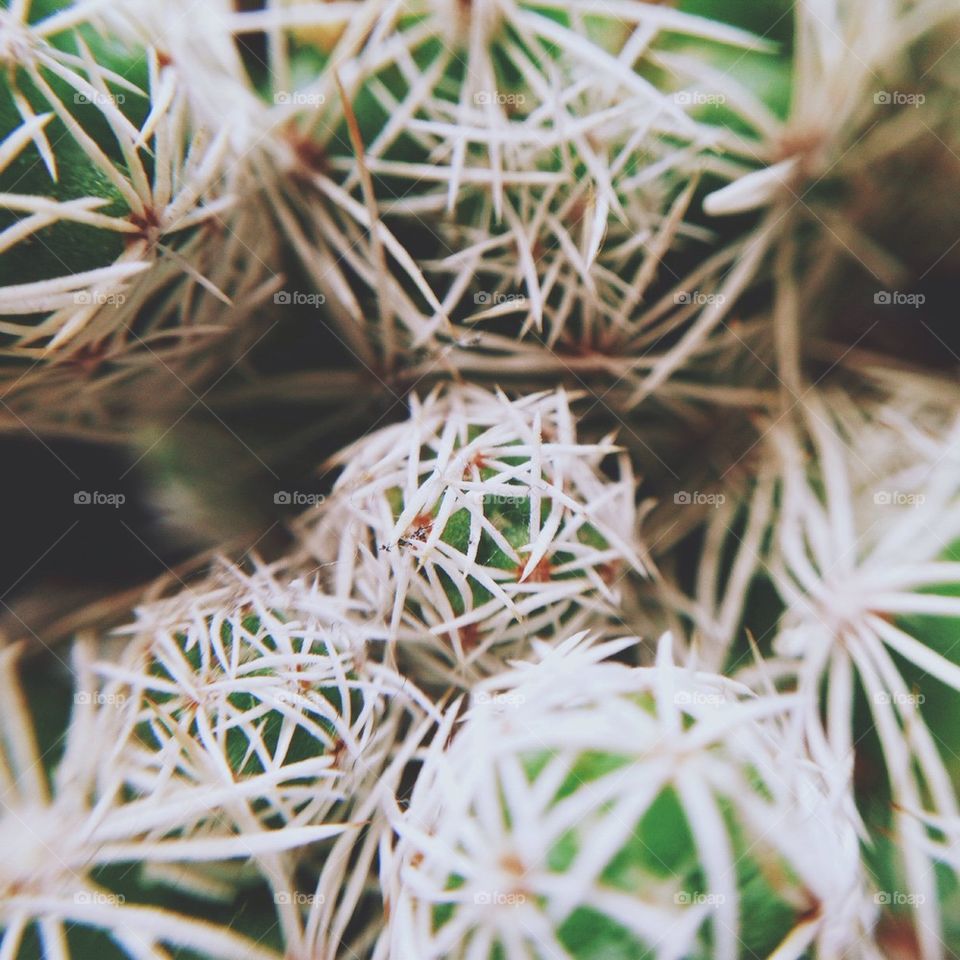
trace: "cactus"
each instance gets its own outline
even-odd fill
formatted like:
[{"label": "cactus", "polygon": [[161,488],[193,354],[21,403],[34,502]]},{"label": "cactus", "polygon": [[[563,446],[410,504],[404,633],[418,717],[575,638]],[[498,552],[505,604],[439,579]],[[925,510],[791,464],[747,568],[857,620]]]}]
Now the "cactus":
[{"label": "cactus", "polygon": [[[125,460],[112,496],[73,495],[86,520],[106,501],[135,541],[178,565],[158,582],[64,612],[74,577],[47,579],[40,545],[20,545],[24,572],[0,602],[0,958],[379,960],[855,960],[943,960],[960,954],[960,769],[957,760],[960,488],[955,295],[960,18],[953,0],[401,0],[0,0],[0,432],[34,436],[82,481],[52,434]],[[160,517],[157,553],[122,506],[128,499],[152,518],[175,510],[176,538]]]},{"label": "cactus", "polygon": [[[263,299],[271,278],[263,268],[272,255],[262,243],[260,255],[252,249],[256,199],[236,210],[234,190],[245,173],[236,163],[226,130],[211,131],[192,116],[185,77],[161,50],[99,35],[92,12],[66,4],[16,4],[2,14],[6,42],[3,58],[9,81],[0,92],[0,254],[3,258],[0,292],[2,375],[14,400],[11,408],[50,422],[108,420],[94,399],[107,379],[106,404],[121,409],[142,402],[143,382],[126,387],[144,367],[145,378],[162,369],[165,393],[175,393],[207,366],[183,347],[220,342],[235,298]],[[87,410],[75,411],[68,400],[77,382],[83,383]]]},{"label": "cactus", "polygon": [[336,462],[345,466],[327,503],[303,519],[305,543],[320,562],[334,564],[333,594],[359,603],[363,616],[383,620],[385,636],[401,650],[433,660],[444,681],[456,680],[444,660],[464,676],[496,669],[531,636],[556,635],[560,629],[605,617],[616,623],[623,581],[644,569],[634,530],[634,485],[626,457],[618,456],[619,480],[611,483],[600,470],[602,459],[619,455],[612,443],[580,444],[565,394],[532,395],[514,403],[481,390],[450,388],[413,406],[409,422],[379,430],[343,452]]},{"label": "cactus", "polygon": [[524,951],[582,958],[625,956],[742,957],[771,955],[778,949],[796,956],[813,944],[825,956],[843,956],[869,929],[874,907],[860,887],[857,834],[840,794],[832,795],[829,771],[804,762],[786,770],[776,761],[790,727],[776,728],[790,708],[787,695],[750,699],[723,677],[681,671],[672,664],[669,634],[662,639],[655,668],[635,668],[601,659],[624,649],[624,642],[587,646],[582,635],[540,651],[541,658],[475,687],[468,715],[444,750],[431,752],[409,807],[396,827],[399,838],[392,864],[396,897],[383,955],[434,957],[517,955]]},{"label": "cactus", "polygon": [[[292,602],[264,571],[248,578],[229,570],[201,588],[142,610],[120,663],[102,666],[110,681],[107,692],[125,701],[123,723],[130,735],[120,754],[130,788],[144,795],[175,797],[184,785],[236,783],[240,800],[238,817],[270,827],[323,823],[336,808],[342,815],[359,783],[377,773],[400,717],[386,707],[392,695],[416,692],[400,678],[370,663],[364,639],[337,618],[333,604],[316,610],[291,587]],[[210,825],[197,820],[190,829],[204,831]],[[268,789],[251,787],[265,777]]]},{"label": "cactus", "polygon": [[[249,855],[258,841],[249,834],[185,840],[175,835],[184,815],[216,811],[217,797],[192,787],[179,794],[174,802],[125,800],[122,781],[112,766],[111,748],[118,733],[116,701],[99,697],[89,649],[79,644],[75,653],[78,688],[61,758],[49,783],[45,762],[60,739],[39,746],[16,674],[17,647],[3,651],[0,674],[4,689],[5,776],[8,784],[0,826],[10,856],[0,877],[4,900],[4,946],[11,956],[83,956],[99,950],[102,955],[137,957],[145,950],[176,949],[224,959],[240,954],[265,960],[277,956],[277,952],[204,917],[204,898],[179,911],[154,903],[136,874],[144,864],[191,863]],[[313,827],[315,838],[330,831]],[[167,831],[169,840],[155,839]]]}]

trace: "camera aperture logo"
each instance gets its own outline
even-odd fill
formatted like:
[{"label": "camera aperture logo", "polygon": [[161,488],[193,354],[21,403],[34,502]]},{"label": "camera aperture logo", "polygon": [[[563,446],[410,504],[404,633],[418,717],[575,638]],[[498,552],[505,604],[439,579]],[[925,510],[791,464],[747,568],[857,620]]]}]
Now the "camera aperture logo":
[{"label": "camera aperture logo", "polygon": [[126,502],[126,496],[122,493],[116,493],[96,491],[76,491],[73,496],[73,501],[75,505],[86,506],[109,506],[114,508],[118,508]]},{"label": "camera aperture logo", "polygon": [[679,91],[674,94],[674,102],[681,106],[719,106],[725,104],[727,100],[726,95],[719,93],[711,93],[703,91],[693,90]]},{"label": "camera aperture logo", "polygon": [[274,304],[286,306],[310,306],[315,308],[325,304],[326,298],[324,294],[310,292],[282,290],[275,293],[273,299]]},{"label": "camera aperture logo", "polygon": [[877,105],[900,106],[909,106],[918,107],[924,104],[926,100],[926,96],[921,93],[911,93],[899,91],[877,91],[874,95],[874,103]]},{"label": "camera aperture logo", "polygon": [[98,107],[124,105],[126,101],[126,96],[122,93],[109,94],[91,89],[87,92],[75,92],[73,98],[74,103],[78,105],[93,105]]},{"label": "camera aperture logo", "polygon": [[291,904],[311,906],[314,905],[323,905],[325,902],[325,896],[321,894],[309,894],[298,891],[280,891],[274,894],[274,902],[279,905],[286,905]]},{"label": "camera aperture logo", "polygon": [[518,891],[507,892],[494,890],[495,891],[479,891],[474,894],[473,901],[475,905],[488,906],[513,907],[523,905],[527,900],[527,895]]},{"label": "camera aperture logo", "polygon": [[889,692],[880,691],[874,694],[873,699],[874,703],[878,704],[904,706],[922,706],[926,700],[925,694],[917,692],[908,693],[899,691]]},{"label": "camera aperture logo", "polygon": [[879,905],[884,906],[912,906],[924,904],[926,899],[923,894],[914,894],[901,891],[879,891],[874,896],[874,902]]},{"label": "camera aperture logo", "polygon": [[491,91],[480,91],[474,94],[474,103],[479,106],[494,104],[502,106],[522,106],[526,101],[526,96],[522,93],[506,93],[498,91]]},{"label": "camera aperture logo", "polygon": [[679,491],[674,494],[674,504],[679,505],[711,506],[717,509],[726,502],[726,496],[722,493],[708,493],[700,491]]},{"label": "camera aperture logo", "polygon": [[112,306],[117,307],[123,305],[126,301],[126,296],[121,293],[106,293],[94,290],[81,290],[73,294],[73,303],[78,306]]},{"label": "camera aperture logo", "polygon": [[123,905],[126,901],[125,895],[96,890],[91,890],[87,891],[80,891],[74,894],[73,900],[75,904],[80,905],[111,906],[118,906]]},{"label": "camera aperture logo", "polygon": [[721,894],[716,894],[693,891],[679,891],[674,896],[674,901],[677,905],[690,906],[706,905],[707,906],[717,906],[722,905],[725,901],[725,896]]},{"label": "camera aperture logo", "polygon": [[525,495],[487,494],[482,494],[477,498],[478,502],[488,506],[518,506],[528,501],[530,494]]},{"label": "camera aperture logo", "polygon": [[474,304],[478,306],[492,307],[506,304],[521,305],[525,304],[527,299],[525,295],[521,294],[510,294],[498,292],[484,291],[478,291],[473,296]]},{"label": "camera aperture logo", "polygon": [[325,103],[326,99],[325,94],[306,91],[278,91],[274,96],[274,103],[277,105],[289,106],[320,107]]},{"label": "camera aperture logo", "polygon": [[326,498],[323,494],[298,491],[276,491],[273,500],[275,505],[311,506],[315,506],[324,503]]},{"label": "camera aperture logo", "polygon": [[126,703],[127,697],[123,694],[117,694],[100,692],[78,691],[74,696],[74,704],[81,705],[112,706],[121,707]]},{"label": "camera aperture logo", "polygon": [[678,305],[690,305],[705,306],[715,304],[723,304],[727,298],[722,294],[706,293],[698,290],[691,291],[679,291],[674,294],[674,303]]},{"label": "camera aperture logo", "polygon": [[899,291],[876,291],[873,300],[875,305],[886,306],[909,306],[915,308],[922,306],[926,301],[926,296],[922,293],[907,293]]},{"label": "camera aperture logo", "polygon": [[510,708],[516,708],[522,705],[526,700],[525,696],[513,691],[479,691],[474,695],[473,700],[477,705],[482,704],[493,707],[496,710],[502,710]]},{"label": "camera aperture logo", "polygon": [[874,493],[873,501],[876,506],[913,507],[915,508],[923,505],[926,499],[925,495],[921,493],[911,493],[893,490],[881,490]]},{"label": "camera aperture logo", "polygon": [[721,693],[700,691],[680,690],[675,693],[673,698],[676,705],[681,706],[719,706],[727,702],[725,697]]}]

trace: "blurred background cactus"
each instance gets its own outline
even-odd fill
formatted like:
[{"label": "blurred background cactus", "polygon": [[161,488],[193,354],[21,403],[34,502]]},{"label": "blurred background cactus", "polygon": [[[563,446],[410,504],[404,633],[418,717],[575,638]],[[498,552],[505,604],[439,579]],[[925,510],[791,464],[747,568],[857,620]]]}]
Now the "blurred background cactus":
[{"label": "blurred background cactus", "polygon": [[267,960],[814,960],[960,958],[960,342],[953,319],[960,290],[960,15],[954,0],[202,0],[0,0],[0,449],[5,457],[0,620],[0,957]]}]

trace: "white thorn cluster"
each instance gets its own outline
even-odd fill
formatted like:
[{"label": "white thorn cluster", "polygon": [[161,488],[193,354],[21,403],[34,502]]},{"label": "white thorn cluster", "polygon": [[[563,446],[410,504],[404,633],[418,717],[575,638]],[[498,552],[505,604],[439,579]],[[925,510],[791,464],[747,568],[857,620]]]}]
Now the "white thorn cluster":
[{"label": "white thorn cluster", "polygon": [[[190,75],[154,46],[103,38],[94,31],[101,4],[78,4],[31,23],[31,3],[17,3],[4,13],[5,64],[10,80],[0,99],[0,256],[19,258],[0,286],[0,376],[9,381],[8,405],[36,424],[110,420],[104,410],[141,409],[144,396],[178,393],[212,364],[201,350],[241,324],[275,287],[270,234],[263,231],[264,210],[257,208],[256,192],[243,187],[244,174],[227,126],[206,126],[191,107]],[[150,373],[162,381],[162,390],[128,389],[131,382]],[[143,90],[126,75],[146,76]]]},{"label": "white thorn cluster", "polygon": [[[769,51],[771,44],[728,25],[651,4],[625,0],[609,11],[563,0],[540,9],[494,0],[471,3],[431,2],[407,4],[293,3],[213,18],[246,37],[261,29],[272,38],[267,51],[275,127],[294,149],[290,167],[301,182],[276,186],[276,214],[311,279],[328,296],[342,336],[365,364],[397,371],[419,363],[481,373],[499,372],[505,364],[547,375],[563,369],[613,370],[639,391],[654,362],[649,353],[675,328],[689,325],[717,295],[724,273],[742,250],[709,259],[683,279],[661,261],[673,247],[694,246],[712,235],[685,219],[699,179],[706,172],[728,175],[716,152],[752,153],[724,128],[690,116],[686,73],[659,55],[672,36],[737,53]],[[412,230],[437,252],[412,258],[403,243]],[[365,299],[378,302],[373,320],[357,292],[358,280]],[[479,336],[461,322],[484,324]],[[316,70],[317,63],[335,64],[335,71]]]},{"label": "white thorn cluster", "polygon": [[[64,757],[55,770],[55,794],[50,796],[14,671],[16,649],[0,654],[0,680],[5,708],[3,731],[9,757],[0,766],[7,794],[0,817],[0,837],[14,856],[0,870],[2,945],[12,956],[35,924],[47,955],[59,956],[63,922],[100,928],[137,960],[148,946],[190,949],[209,958],[273,958],[274,952],[195,916],[204,900],[230,900],[241,886],[265,880],[288,955],[303,956],[352,918],[363,889],[352,889],[389,829],[382,813],[421,738],[435,726],[434,709],[410,682],[370,659],[363,637],[340,618],[341,606],[286,568],[260,567],[250,575],[227,566],[172,597],[141,607],[135,624],[121,633],[122,652],[96,664],[89,643],[78,640],[73,657],[78,689]],[[143,889],[142,883],[168,885],[202,899],[184,915],[134,902]],[[127,865],[121,890],[103,887],[97,871],[115,864]],[[318,894],[301,890],[304,863],[317,867]]]},{"label": "white thorn cluster", "polygon": [[[792,67],[792,98],[785,118],[753,101],[742,113],[750,128],[753,157],[765,165],[745,172],[704,200],[705,211],[717,217],[767,207],[792,207],[799,196],[828,178],[858,177],[866,164],[876,164],[903,146],[904,105],[913,108],[917,101],[908,97],[901,101],[896,91],[898,83],[908,83],[910,48],[925,36],[929,38],[956,16],[956,7],[945,0],[894,1],[878,6],[869,0],[853,0],[849,3],[829,2],[820,6],[795,4],[796,46]],[[857,227],[843,229],[841,248],[849,248],[851,255],[869,257],[869,267],[880,266],[883,276],[883,257],[874,259],[868,244],[857,241]],[[830,231],[834,222],[820,223]]]},{"label": "white thorn cluster", "polygon": [[[90,650],[79,642],[74,655],[78,691],[65,739],[64,754],[50,785],[17,673],[18,647],[0,651],[0,718],[3,734],[0,766],[3,800],[0,810],[0,839],[7,854],[0,865],[0,927],[3,955],[13,957],[32,955],[25,951],[40,949],[44,958],[68,958],[73,948],[72,931],[78,928],[100,932],[124,956],[136,960],[178,949],[221,960],[242,956],[257,960],[278,960],[277,953],[227,928],[189,914],[130,901],[99,878],[103,868],[118,864],[198,863],[263,854],[268,848],[261,834],[236,834],[215,839],[180,837],[184,820],[203,811],[214,816],[225,796],[209,789],[194,789],[171,798],[147,797],[128,801],[115,760],[118,731],[116,702],[98,696]],[[343,828],[309,827],[288,836],[272,836],[269,849],[285,849],[341,832]]]},{"label": "white thorn cluster", "polygon": [[[589,644],[581,634],[555,646],[538,645],[539,662],[522,664],[475,687],[465,719],[454,705],[426,757],[407,811],[396,815],[397,844],[389,861],[391,912],[378,957],[594,957],[615,943],[624,956],[731,959],[756,954],[798,957],[813,948],[823,957],[851,956],[871,928],[873,908],[864,888],[857,833],[842,779],[803,756],[788,720],[798,701],[789,695],[752,696],[735,682],[673,666],[669,636],[663,637],[655,668],[634,668],[607,659],[635,641]],[[782,905],[776,920],[750,912],[764,900]]]},{"label": "white thorn cluster", "polygon": [[[427,657],[448,680],[492,671],[529,639],[592,623],[602,625],[614,617],[629,573],[645,571],[637,538],[634,483],[628,460],[609,439],[596,444],[579,442],[565,392],[532,395],[516,401],[475,388],[456,386],[412,402],[409,420],[377,431],[345,450],[335,461],[344,468],[327,503],[301,520],[306,546],[328,569],[332,594],[359,607],[360,616],[383,623],[388,639],[415,658]],[[611,481],[600,467],[606,457],[615,464],[620,477]]]},{"label": "white thorn cluster", "polygon": [[[18,682],[19,647],[0,648],[0,960],[68,960],[88,934],[133,960],[178,956],[280,960],[274,949],[236,932],[249,921],[290,960],[881,960],[902,936],[921,960],[953,957],[960,850],[960,737],[937,708],[960,697],[960,423],[957,390],[927,371],[924,345],[885,372],[883,319],[912,304],[921,328],[950,350],[934,292],[958,261],[950,204],[960,23],[956,0],[772,0],[762,3],[623,0],[0,0],[0,431],[25,428],[115,441],[175,408],[273,329],[318,305],[319,343],[349,357],[350,369],[293,371],[251,355],[222,400],[334,400],[353,417],[369,407],[357,384],[388,394],[442,381],[399,422],[367,434],[328,463],[339,473],[331,497],[297,521],[298,550],[276,566],[227,566],[137,610],[136,622],[94,650],[83,636],[72,654],[77,693],[59,761]],[[206,922],[205,905],[248,897],[258,917]],[[619,417],[632,451],[584,432],[603,407],[607,431]],[[634,472],[645,461],[657,506],[641,526]],[[785,48],[716,20],[771,21]],[[839,289],[849,260],[888,290]],[[621,634],[663,635],[654,659]],[[831,379],[851,392],[806,380],[813,362]],[[520,400],[469,383],[517,384]],[[584,399],[552,387],[574,381],[587,388]],[[688,491],[670,502],[666,472]]]},{"label": "white thorn cluster", "polygon": [[206,810],[184,810],[182,828],[186,834],[269,829],[294,836],[298,828],[343,818],[362,783],[376,776],[391,751],[403,713],[417,695],[414,687],[371,659],[363,635],[342,620],[339,607],[306,584],[289,585],[267,567],[248,576],[228,567],[211,580],[140,609],[137,621],[123,632],[131,635],[118,662],[103,662],[98,669],[108,681],[104,696],[119,703],[124,740],[118,759],[128,787],[138,796],[173,803],[186,791],[205,790],[220,794],[220,813],[211,821]]},{"label": "white thorn cluster", "polygon": [[[773,646],[775,656],[742,673],[743,680],[795,684],[804,698],[806,735],[814,748],[851,762],[860,737],[854,722],[858,687],[864,691],[869,718],[878,735],[894,804],[892,825],[911,889],[924,956],[938,956],[941,918],[935,863],[945,855],[931,845],[926,812],[960,823],[960,810],[947,768],[952,750],[907,678],[917,673],[960,692],[960,670],[953,642],[937,651],[908,620],[915,617],[960,618],[960,598],[944,586],[958,582],[960,566],[953,558],[960,535],[960,423],[954,413],[899,391],[864,406],[839,392],[806,398],[799,423],[777,425],[770,431],[781,501],[773,526],[775,540],[767,567],[784,607]],[[955,834],[947,844],[947,855],[956,859],[958,848]]]}]

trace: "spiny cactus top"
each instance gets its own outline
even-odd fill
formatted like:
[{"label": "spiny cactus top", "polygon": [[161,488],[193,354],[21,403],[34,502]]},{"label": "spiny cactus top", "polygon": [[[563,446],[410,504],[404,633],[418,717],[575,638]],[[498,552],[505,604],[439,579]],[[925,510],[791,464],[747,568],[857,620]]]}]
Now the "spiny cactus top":
[{"label": "spiny cactus top", "polygon": [[484,682],[472,692],[469,714],[431,749],[407,812],[398,818],[390,920],[383,957],[598,958],[602,957],[723,958],[802,955],[814,945],[823,957],[845,956],[860,944],[874,910],[861,881],[858,838],[841,780],[797,753],[788,718],[797,701],[781,695],[753,698],[724,678],[674,668],[668,636],[661,641],[657,667],[643,669],[603,660],[629,646],[630,640],[592,646],[580,635],[557,646],[538,645],[539,660]]},{"label": "spiny cactus top", "polygon": [[[434,710],[412,683],[370,659],[363,638],[337,616],[339,604],[287,570],[260,569],[249,575],[228,566],[171,598],[142,607],[121,658],[94,664],[88,643],[75,647],[78,688],[64,756],[55,769],[55,795],[50,798],[14,673],[16,649],[0,659],[10,757],[0,833],[17,853],[0,872],[0,923],[8,950],[40,940],[53,957],[60,922],[100,929],[135,959],[145,943],[190,949],[205,957],[273,957],[274,943],[306,952],[310,937],[303,904],[334,907],[350,877],[346,872],[359,833],[379,817],[378,790],[394,788],[404,763],[433,722],[424,718]],[[266,900],[271,929],[262,946],[199,918],[210,903],[229,902],[251,888]],[[300,865],[324,841],[332,841],[321,894],[302,893]],[[173,885],[185,914],[150,908],[158,889]]]},{"label": "spiny cactus top", "polygon": [[[142,609],[120,662],[100,665],[109,682],[105,691],[121,699],[125,742],[116,751],[127,785],[138,794],[175,802],[185,788],[203,787],[223,793],[223,813],[217,818],[243,828],[295,827],[327,821],[338,807],[341,820],[363,782],[376,777],[393,744],[403,707],[391,709],[394,696],[411,707],[418,695],[414,686],[373,661],[362,633],[340,618],[336,604],[304,584],[286,586],[267,569],[247,576],[227,567],[208,582]],[[208,833],[217,824],[185,812],[183,828]]]},{"label": "spiny cactus top", "polygon": [[5,11],[6,65],[14,81],[0,93],[0,133],[3,139],[2,203],[6,228],[0,245],[10,269],[0,296],[4,314],[23,319],[7,321],[4,331],[26,347],[39,343],[57,347],[77,337],[80,345],[98,341],[113,333],[117,309],[126,303],[130,281],[166,252],[169,262],[198,282],[200,271],[174,250],[185,241],[195,251],[190,233],[225,209],[231,198],[216,195],[227,140],[222,136],[213,141],[201,130],[192,130],[181,79],[156,51],[125,47],[115,42],[95,42],[95,34],[77,29],[84,22],[83,10],[65,11],[34,24],[27,21],[29,5],[18,4],[19,11]]},{"label": "spiny cactus top", "polygon": [[[631,572],[643,573],[634,506],[634,485],[628,463],[611,442],[580,443],[565,393],[534,395],[515,402],[471,387],[454,387],[413,403],[408,421],[382,429],[347,449],[338,460],[344,468],[327,503],[303,519],[304,540],[319,560],[331,565],[326,573],[337,597],[355,598],[371,616],[383,618],[389,640],[399,642],[402,651],[455,665],[462,671],[490,670],[532,637],[587,622],[609,620]],[[619,476],[609,480],[601,468],[606,457]]]},{"label": "spiny cactus top", "polygon": [[57,752],[57,744],[46,744],[41,756],[31,718],[16,676],[17,647],[0,652],[0,708],[3,717],[4,751],[0,763],[4,795],[0,821],[0,835],[6,855],[0,868],[0,919],[5,953],[12,957],[69,957],[91,947],[135,960],[163,949],[185,950],[220,960],[242,956],[257,960],[271,960],[277,956],[271,949],[205,918],[202,904],[181,912],[153,905],[155,901],[135,880],[144,862],[192,864],[261,854],[342,832],[343,827],[308,826],[286,838],[277,833],[266,846],[252,833],[226,831],[217,836],[184,839],[180,834],[185,821],[200,815],[214,815],[227,798],[208,788],[185,791],[172,800],[160,796],[129,800],[113,756],[118,739],[117,699],[100,693],[92,670],[91,651],[80,644],[75,653],[78,687],[63,754],[50,783],[45,770],[47,753]]},{"label": "spiny cactus top", "polygon": [[[706,80],[693,53],[742,69],[760,59],[770,70],[772,43],[723,22],[631,0],[603,9],[563,1],[545,6],[484,1],[466,7],[440,2],[365,7],[347,28],[347,3],[330,9],[298,4],[220,17],[220,30],[271,30],[268,76],[295,158],[296,183],[278,186],[279,216],[312,281],[329,294],[340,334],[366,363],[394,371],[447,366],[488,376],[506,369],[555,375],[567,368],[615,372],[638,387],[653,364],[649,349],[701,311],[739,250],[706,257],[710,231],[687,215],[702,175],[725,178],[742,171],[728,157],[753,156],[753,143],[742,135],[770,111],[732,81],[718,102],[699,91]],[[402,236],[421,237],[422,255],[409,257]],[[673,247],[684,251],[683,267],[662,263]],[[373,297],[377,308],[361,309]]]},{"label": "spiny cactus top", "polygon": [[8,407],[34,423],[111,425],[148,408],[151,413],[172,402],[213,365],[203,348],[244,327],[245,318],[278,285],[269,232],[263,232],[257,192],[246,187],[246,168],[226,126],[204,125],[192,107],[189,75],[159,48],[100,31],[101,3],[17,2],[0,11],[0,61],[7,81],[0,90],[0,372]]},{"label": "spiny cactus top", "polygon": [[[812,705],[823,698],[832,752],[848,757],[860,732],[856,715],[857,687],[861,687],[881,744],[895,810],[891,826],[897,834],[929,949],[935,947],[939,900],[936,862],[942,855],[931,844],[921,810],[956,817],[959,811],[948,773],[955,751],[939,731],[942,721],[912,686],[922,677],[960,692],[955,626],[960,615],[960,599],[948,587],[960,573],[954,546],[960,534],[960,433],[955,415],[944,416],[905,396],[871,404],[869,422],[838,393],[829,408],[820,402],[806,405],[804,422],[796,430],[781,424],[770,435],[778,456],[782,500],[770,570],[784,607],[771,659],[748,671],[752,680],[761,675],[799,684]],[[940,619],[945,641],[933,646],[928,639]],[[811,709],[808,720],[819,728],[820,720]],[[817,452],[813,465],[807,462],[809,450]],[[956,850],[955,836],[947,845]]]}]

